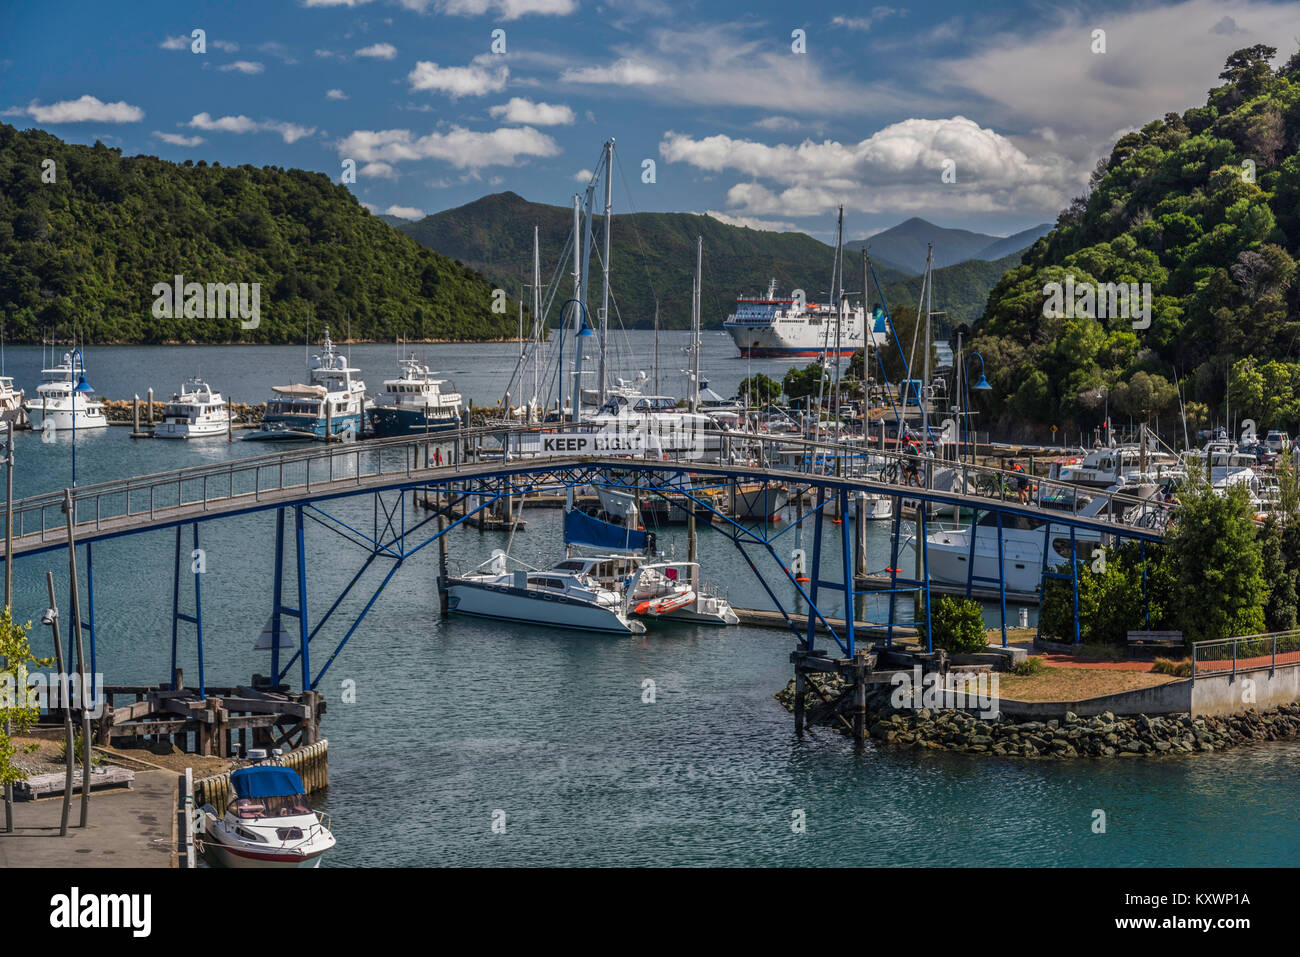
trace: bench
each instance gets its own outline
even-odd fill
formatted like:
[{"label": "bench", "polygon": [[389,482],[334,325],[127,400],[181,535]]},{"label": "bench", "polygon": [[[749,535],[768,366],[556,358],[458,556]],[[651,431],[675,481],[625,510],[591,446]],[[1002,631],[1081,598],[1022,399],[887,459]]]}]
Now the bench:
[{"label": "bench", "polygon": [[1182,631],[1127,631],[1127,642],[1130,647],[1180,648],[1185,644]]}]

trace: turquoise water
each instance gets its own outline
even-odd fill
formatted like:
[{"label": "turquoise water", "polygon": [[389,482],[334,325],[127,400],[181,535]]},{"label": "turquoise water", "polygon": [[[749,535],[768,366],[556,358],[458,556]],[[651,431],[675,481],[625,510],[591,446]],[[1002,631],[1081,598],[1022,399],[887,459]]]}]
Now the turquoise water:
[{"label": "turquoise water", "polygon": [[[339,844],[326,865],[907,864],[934,865],[1295,865],[1300,841],[1294,798],[1300,742],[1255,745],[1218,755],[1159,761],[1029,762],[854,747],[838,734],[818,730],[796,739],[790,717],[771,697],[789,679],[791,636],[778,630],[673,626],[636,638],[602,637],[437,616],[435,547],[408,560],[322,681],[331,749],[331,787],[318,803],[331,813]],[[157,682],[167,678],[174,532],[162,531],[94,545],[98,665],[110,683]],[[274,523],[269,513],[200,526],[208,571],[202,577],[208,683],[229,685],[266,671],[269,654],[250,650],[270,612]],[[80,484],[264,451],[254,443],[139,441],[114,428],[77,438]],[[309,524],[309,608],[319,617],[359,567],[365,554],[319,525]],[[96,388],[147,369],[155,383],[179,381],[209,350],[94,350],[88,357]],[[26,433],[18,436],[17,494],[62,487],[69,481],[71,437],[50,444]],[[725,536],[705,531],[699,541],[706,572],[739,605],[766,606],[762,590]],[[46,568],[54,569],[61,602],[67,590],[66,555],[58,552],[21,559],[14,565],[17,615],[39,621]],[[511,554],[540,563],[559,555],[558,511],[528,510]],[[386,569],[373,568],[312,645],[313,672],[319,669]],[[473,565],[506,543],[507,535],[458,529],[450,538],[452,558]],[[228,347],[220,351],[231,369],[276,366],[272,351]],[[325,506],[348,523],[369,529],[372,504],[361,500]],[[192,631],[182,625],[181,662],[189,685],[198,681]],[[888,564],[884,525],[871,533],[871,566]],[[683,535],[677,529],[660,535],[661,547],[684,556]],[[52,654],[48,632],[37,623],[32,634],[38,653]],[[1092,832],[1096,809],[1106,812],[1106,834]],[[655,682],[655,703],[641,702],[646,680]],[[190,610],[192,578],[183,580],[183,610]],[[494,813],[504,812],[505,833],[493,833]],[[792,533],[779,540],[783,559],[794,545]],[[827,575],[839,577],[834,546]],[[801,811],[806,832],[791,829]]]}]

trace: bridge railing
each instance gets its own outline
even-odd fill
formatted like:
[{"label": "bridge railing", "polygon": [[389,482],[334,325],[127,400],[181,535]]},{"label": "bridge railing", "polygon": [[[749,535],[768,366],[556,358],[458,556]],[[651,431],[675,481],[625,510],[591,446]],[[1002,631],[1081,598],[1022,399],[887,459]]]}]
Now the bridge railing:
[{"label": "bridge railing", "polygon": [[1193,677],[1275,669],[1279,665],[1300,665],[1300,630],[1290,630],[1284,632],[1261,634],[1224,639],[1195,642],[1192,647]]},{"label": "bridge railing", "polygon": [[[159,512],[183,506],[207,507],[241,498],[257,502],[270,493],[297,489],[307,498],[314,489],[337,491],[347,483],[360,485],[365,479],[404,474],[412,477],[444,467],[497,461],[509,465],[549,456],[520,453],[524,440],[555,433],[589,434],[596,430],[589,423],[540,426],[494,425],[438,433],[301,448],[81,486],[72,490],[77,524],[100,528],[105,521],[143,515],[155,520]],[[952,500],[954,496],[996,499],[1000,507],[1042,516],[1079,514],[1086,497],[1106,497],[1095,517],[1160,530],[1170,515],[1170,505],[1120,492],[1081,489],[1067,482],[1029,476],[1022,472],[873,448],[858,442],[828,442],[794,435],[703,429],[688,448],[669,448],[621,456],[631,463],[752,469],[770,479],[823,479],[830,476],[879,485],[882,491],[909,497]],[[34,537],[43,542],[67,535],[62,489],[14,501],[14,538]],[[1036,499],[1019,503],[1016,485],[1025,478],[1036,486]],[[1039,505],[1055,498],[1060,508]]]}]

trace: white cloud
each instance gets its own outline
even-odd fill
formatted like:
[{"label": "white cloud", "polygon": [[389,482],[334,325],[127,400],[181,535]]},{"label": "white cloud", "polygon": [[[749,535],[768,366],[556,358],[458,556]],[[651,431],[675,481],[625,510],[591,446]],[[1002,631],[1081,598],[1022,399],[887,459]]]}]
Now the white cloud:
[{"label": "white cloud", "polygon": [[381,162],[371,162],[362,167],[358,172],[363,176],[368,177],[388,179],[396,179],[399,175],[395,167],[387,163]]},{"label": "white cloud", "polygon": [[314,55],[319,58],[346,60],[347,56],[346,54],[322,48],[318,48],[314,50]]},{"label": "white cloud", "polygon": [[407,78],[413,90],[436,91],[446,93],[454,99],[463,96],[478,96],[502,91],[505,87],[509,72],[508,67],[503,65],[493,70],[488,69],[476,62],[464,67],[439,67],[437,63],[419,60]]},{"label": "white cloud", "polygon": [[[661,140],[659,152],[667,162],[683,162],[710,172],[736,171],[750,179],[729,188],[726,201],[734,214],[800,216],[825,214],[841,203],[852,209],[871,212],[944,208],[977,212],[1011,207],[1038,213],[1056,212],[1067,200],[1072,187],[1070,166],[1062,157],[1046,154],[1031,158],[1007,138],[960,115],[945,119],[909,119],[885,127],[857,144],[829,140],[773,145],[721,135],[699,138],[670,131]],[[956,183],[944,183],[941,177],[947,163],[955,164]]]},{"label": "white cloud", "polygon": [[265,69],[263,64],[259,62],[239,60],[219,67],[218,69],[223,72],[236,71],[243,74],[250,75],[254,75],[262,73]]},{"label": "white cloud", "polygon": [[423,12],[433,6],[441,13],[460,16],[480,16],[493,12],[499,20],[510,21],[528,15],[564,16],[573,13],[578,7],[577,0],[398,0],[407,9]]},{"label": "white cloud", "polygon": [[831,22],[832,26],[853,31],[866,32],[877,22],[891,16],[905,16],[907,11],[885,6],[880,5],[873,7],[869,15],[856,17],[839,15],[832,18]]},{"label": "white cloud", "polygon": [[560,150],[554,140],[532,127],[507,127],[488,132],[472,131],[454,125],[446,132],[436,132],[416,138],[410,130],[400,129],[377,131],[357,130],[339,142],[338,150],[341,157],[351,157],[366,162],[384,162],[393,163],[426,159],[437,159],[462,169],[492,166],[515,166],[528,157],[548,157],[558,155]]},{"label": "white cloud", "polygon": [[273,120],[256,121],[244,115],[227,116],[214,118],[206,111],[194,116],[186,125],[192,128],[208,131],[234,133],[239,134],[266,131],[278,133],[286,143],[293,143],[316,132],[315,127],[306,127],[292,123]]},{"label": "white cloud", "polygon": [[422,210],[412,207],[408,207],[396,205],[390,205],[384,212],[388,215],[411,220],[423,218],[424,214]]},{"label": "white cloud", "polygon": [[799,129],[802,125],[799,121],[789,117],[781,116],[769,116],[755,122],[753,126],[770,131],[791,131]]},{"label": "white cloud", "polygon": [[354,55],[358,57],[370,58],[386,60],[391,60],[395,58],[397,54],[396,47],[388,43],[378,43],[355,50]]},{"label": "white cloud", "polygon": [[713,210],[707,210],[705,215],[729,225],[767,231],[784,232],[797,230],[797,226],[791,222],[758,219],[753,217],[735,216]]},{"label": "white cloud", "polygon": [[204,138],[200,136],[186,136],[182,134],[155,131],[152,135],[171,145],[186,147],[193,147],[201,144],[205,142]]},{"label": "white cloud", "polygon": [[186,50],[190,48],[191,44],[191,38],[187,36],[166,37],[159,45],[160,49],[171,50]]},{"label": "white cloud", "polygon": [[310,8],[315,7],[319,8],[340,7],[347,7],[351,8],[363,5],[373,0],[302,0],[302,6]]},{"label": "white cloud", "polygon": [[629,86],[657,84],[662,78],[658,70],[651,65],[628,58],[622,58],[607,66],[602,66],[566,69],[559,78],[563,82]]},{"label": "white cloud", "polygon": [[234,42],[222,40],[214,40],[210,42],[213,47],[224,52],[232,53],[239,51],[239,44]]},{"label": "white cloud", "polygon": [[575,173],[573,177],[574,181],[584,185],[590,182],[593,175],[593,171],[589,169],[584,168]]},{"label": "white cloud", "polygon": [[339,101],[348,99],[348,95],[340,89],[331,89],[326,92],[326,99],[333,100]]},{"label": "white cloud", "polygon": [[524,98],[514,97],[506,104],[494,106],[489,110],[490,115],[511,124],[527,124],[539,126],[564,125],[572,125],[575,121],[574,111],[566,105],[533,102]]},{"label": "white cloud", "polygon": [[121,123],[140,121],[145,115],[142,109],[122,101],[106,103],[87,93],[76,100],[61,101],[43,106],[33,101],[23,111],[41,123],[58,124],[88,122]]}]

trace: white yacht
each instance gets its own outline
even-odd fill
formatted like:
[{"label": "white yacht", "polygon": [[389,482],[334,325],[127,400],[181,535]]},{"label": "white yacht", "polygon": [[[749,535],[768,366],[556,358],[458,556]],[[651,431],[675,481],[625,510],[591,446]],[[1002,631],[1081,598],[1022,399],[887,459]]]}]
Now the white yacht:
[{"label": "white yacht", "polygon": [[14,389],[14,381],[12,377],[0,376],[0,425],[13,420],[17,426],[24,417],[23,403],[24,399],[24,391]]},{"label": "white yacht", "polygon": [[269,764],[259,764],[232,771],[230,781],[235,796],[221,816],[211,804],[202,807],[202,844],[205,856],[216,865],[235,868],[266,867],[276,868],[317,867],[322,854],[334,846],[336,841],[327,824],[310,806],[299,774],[291,768]]},{"label": "white yacht", "polygon": [[336,352],[326,327],[322,354],[312,356],[309,365],[309,383],[273,387],[273,397],[268,401],[260,428],[245,435],[245,440],[308,439],[327,441],[343,436],[360,437],[366,408],[365,384],[357,374],[360,370],[350,365],[348,358]]},{"label": "white yacht", "polygon": [[461,414],[461,395],[453,391],[442,391],[445,380],[433,378],[430,370],[412,354],[399,362],[401,373],[398,378],[385,380],[383,391],[376,396],[369,415],[371,429],[376,436],[385,437],[448,431],[456,428]]},{"label": "white yacht", "polygon": [[580,569],[564,567],[565,563],[543,570],[506,570],[506,555],[497,551],[488,563],[489,567],[458,576],[449,576],[446,583],[449,610],[456,614],[526,623],[530,625],[619,634],[643,634],[644,624],[629,617],[628,603],[622,594],[604,586]]},{"label": "white yacht", "polygon": [[1166,472],[1178,468],[1180,464],[1176,456],[1147,448],[1147,471],[1145,475],[1141,474],[1141,448],[1136,444],[1092,449],[1079,463],[1063,464],[1058,472],[1061,481],[1097,488],[1106,488],[1114,484],[1156,481]]},{"label": "white yacht", "polygon": [[102,403],[95,401],[85,378],[84,362],[79,351],[65,353],[61,365],[42,370],[42,381],[33,397],[24,404],[32,429],[78,430],[108,427]]},{"label": "white yacht", "polygon": [[1187,471],[1203,480],[1208,477],[1211,484],[1217,491],[1223,491],[1235,484],[1251,486],[1255,478],[1255,468],[1259,462],[1254,454],[1240,452],[1235,444],[1227,440],[1212,440],[1202,449],[1185,453],[1184,460]]},{"label": "white yacht", "polygon": [[185,439],[227,435],[230,429],[230,410],[228,404],[220,393],[214,392],[207,383],[196,377],[185,382],[180,390],[164,406],[161,423],[155,427],[153,434],[155,438],[176,439]]}]

